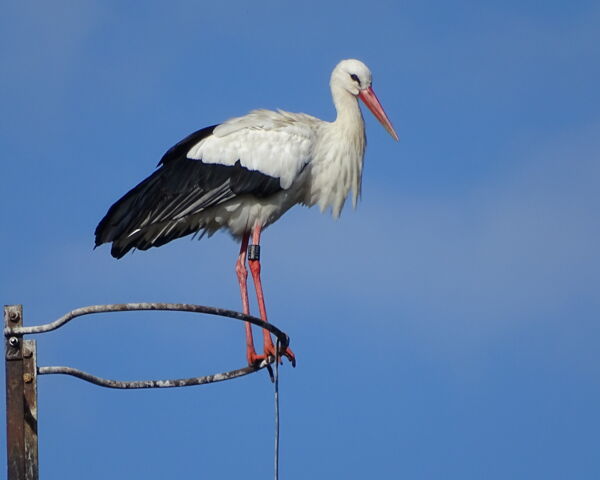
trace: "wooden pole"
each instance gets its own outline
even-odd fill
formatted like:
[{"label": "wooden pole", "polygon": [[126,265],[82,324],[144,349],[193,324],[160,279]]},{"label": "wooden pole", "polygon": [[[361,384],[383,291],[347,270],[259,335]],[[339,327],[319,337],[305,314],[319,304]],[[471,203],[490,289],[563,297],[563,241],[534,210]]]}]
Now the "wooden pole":
[{"label": "wooden pole", "polygon": [[[22,346],[22,335],[11,335],[5,336],[6,395],[7,454],[8,470],[7,480],[25,480],[25,460],[24,383],[24,377]],[[22,306],[18,305],[4,306],[4,328],[22,327]]]},{"label": "wooden pole", "polygon": [[24,436],[25,458],[25,476],[26,480],[39,480],[38,454],[38,443],[37,420],[38,416],[37,407],[37,365],[36,342],[33,340],[24,340],[23,345],[23,366],[24,372],[23,376],[24,384]]}]

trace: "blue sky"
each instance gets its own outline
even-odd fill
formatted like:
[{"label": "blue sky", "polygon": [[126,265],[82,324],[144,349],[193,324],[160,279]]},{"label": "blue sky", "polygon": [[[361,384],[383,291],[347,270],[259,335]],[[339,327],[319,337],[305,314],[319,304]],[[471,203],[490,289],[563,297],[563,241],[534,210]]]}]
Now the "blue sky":
[{"label": "blue sky", "polygon": [[[328,120],[335,117],[328,88],[329,72],[342,57],[365,60],[373,72],[375,89],[401,139],[396,144],[366,111],[368,140],[362,200],[356,212],[347,207],[339,221],[298,206],[263,235],[263,278],[270,319],[291,336],[299,367],[281,369],[281,478],[531,479],[598,478],[600,294],[599,223],[600,143],[600,8],[596,2],[311,2],[127,2],[59,1],[4,2],[0,18],[0,145],[2,149],[1,253],[0,291],[2,304],[24,303],[26,324],[45,323],[80,305],[137,301],[172,301],[241,308],[233,267],[238,247],[225,233],[200,242],[181,239],[164,247],[114,260],[105,247],[92,251],[94,228],[112,202],[151,172],[165,150],[190,132],[259,107],[302,111]],[[101,389],[68,377],[39,378],[41,474],[43,478],[236,478],[268,478],[272,471],[273,389],[263,373],[216,385],[176,390],[123,392]],[[243,327],[235,322],[183,315],[143,313],[82,319],[37,339],[40,365],[72,365],[111,379],[195,377],[244,365]]]}]

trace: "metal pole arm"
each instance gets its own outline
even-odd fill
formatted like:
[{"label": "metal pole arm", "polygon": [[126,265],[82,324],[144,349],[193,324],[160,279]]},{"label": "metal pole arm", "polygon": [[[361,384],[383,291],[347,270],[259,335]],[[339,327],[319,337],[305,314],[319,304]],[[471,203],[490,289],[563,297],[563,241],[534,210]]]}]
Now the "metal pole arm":
[{"label": "metal pole arm", "polygon": [[65,325],[72,320],[83,315],[113,312],[136,311],[154,310],[159,311],[180,311],[194,313],[200,313],[227,317],[243,321],[246,321],[269,331],[276,336],[281,343],[281,348],[286,349],[289,344],[289,339],[287,335],[272,324],[255,317],[230,310],[221,308],[191,304],[171,303],[126,303],[122,304],[96,305],[79,308],[69,312],[55,321],[45,324],[33,326],[5,326],[4,333],[4,337],[46,333],[57,329]]}]

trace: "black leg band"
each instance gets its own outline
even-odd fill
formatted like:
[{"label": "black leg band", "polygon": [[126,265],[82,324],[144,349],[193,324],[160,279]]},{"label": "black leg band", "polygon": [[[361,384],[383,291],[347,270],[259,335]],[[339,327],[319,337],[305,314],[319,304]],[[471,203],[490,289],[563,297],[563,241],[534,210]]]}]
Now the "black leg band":
[{"label": "black leg band", "polygon": [[248,260],[260,260],[260,245],[256,245],[252,244],[248,246]]}]

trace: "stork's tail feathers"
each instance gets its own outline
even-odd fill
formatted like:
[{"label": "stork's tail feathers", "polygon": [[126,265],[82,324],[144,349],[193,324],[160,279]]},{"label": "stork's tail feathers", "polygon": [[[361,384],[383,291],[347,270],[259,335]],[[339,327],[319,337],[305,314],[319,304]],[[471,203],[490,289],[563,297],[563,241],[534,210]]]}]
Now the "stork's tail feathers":
[{"label": "stork's tail feathers", "polygon": [[[95,246],[112,242],[111,255],[119,259],[132,249],[146,250],[155,246],[160,246],[174,239],[202,230],[202,225],[194,225],[194,221],[180,221],[176,215],[189,206],[198,196],[205,194],[200,185],[202,178],[195,181],[191,172],[199,168],[200,162],[188,161],[185,156],[193,144],[212,134],[215,126],[211,126],[192,133],[167,151],[159,163],[159,169],[127,193],[110,208],[95,230]],[[204,201],[214,200],[214,196],[207,195]]]},{"label": "stork's tail feathers", "polygon": [[161,168],[130,191],[110,208],[95,230],[95,247],[105,243],[112,243],[111,255],[116,258],[121,258],[133,249],[145,250],[163,245],[170,241],[197,231],[201,229],[190,222],[178,222],[167,218],[162,221],[149,221],[152,217],[156,217],[153,198],[163,190],[164,186],[164,172]]},{"label": "stork's tail feathers", "polygon": [[112,242],[111,255],[116,258],[121,258],[133,248],[146,249],[152,246],[145,234],[145,230],[140,228],[141,218],[139,207],[145,203],[144,199],[148,197],[156,183],[157,171],[130,191],[110,208],[95,230],[95,247],[105,243]]}]

